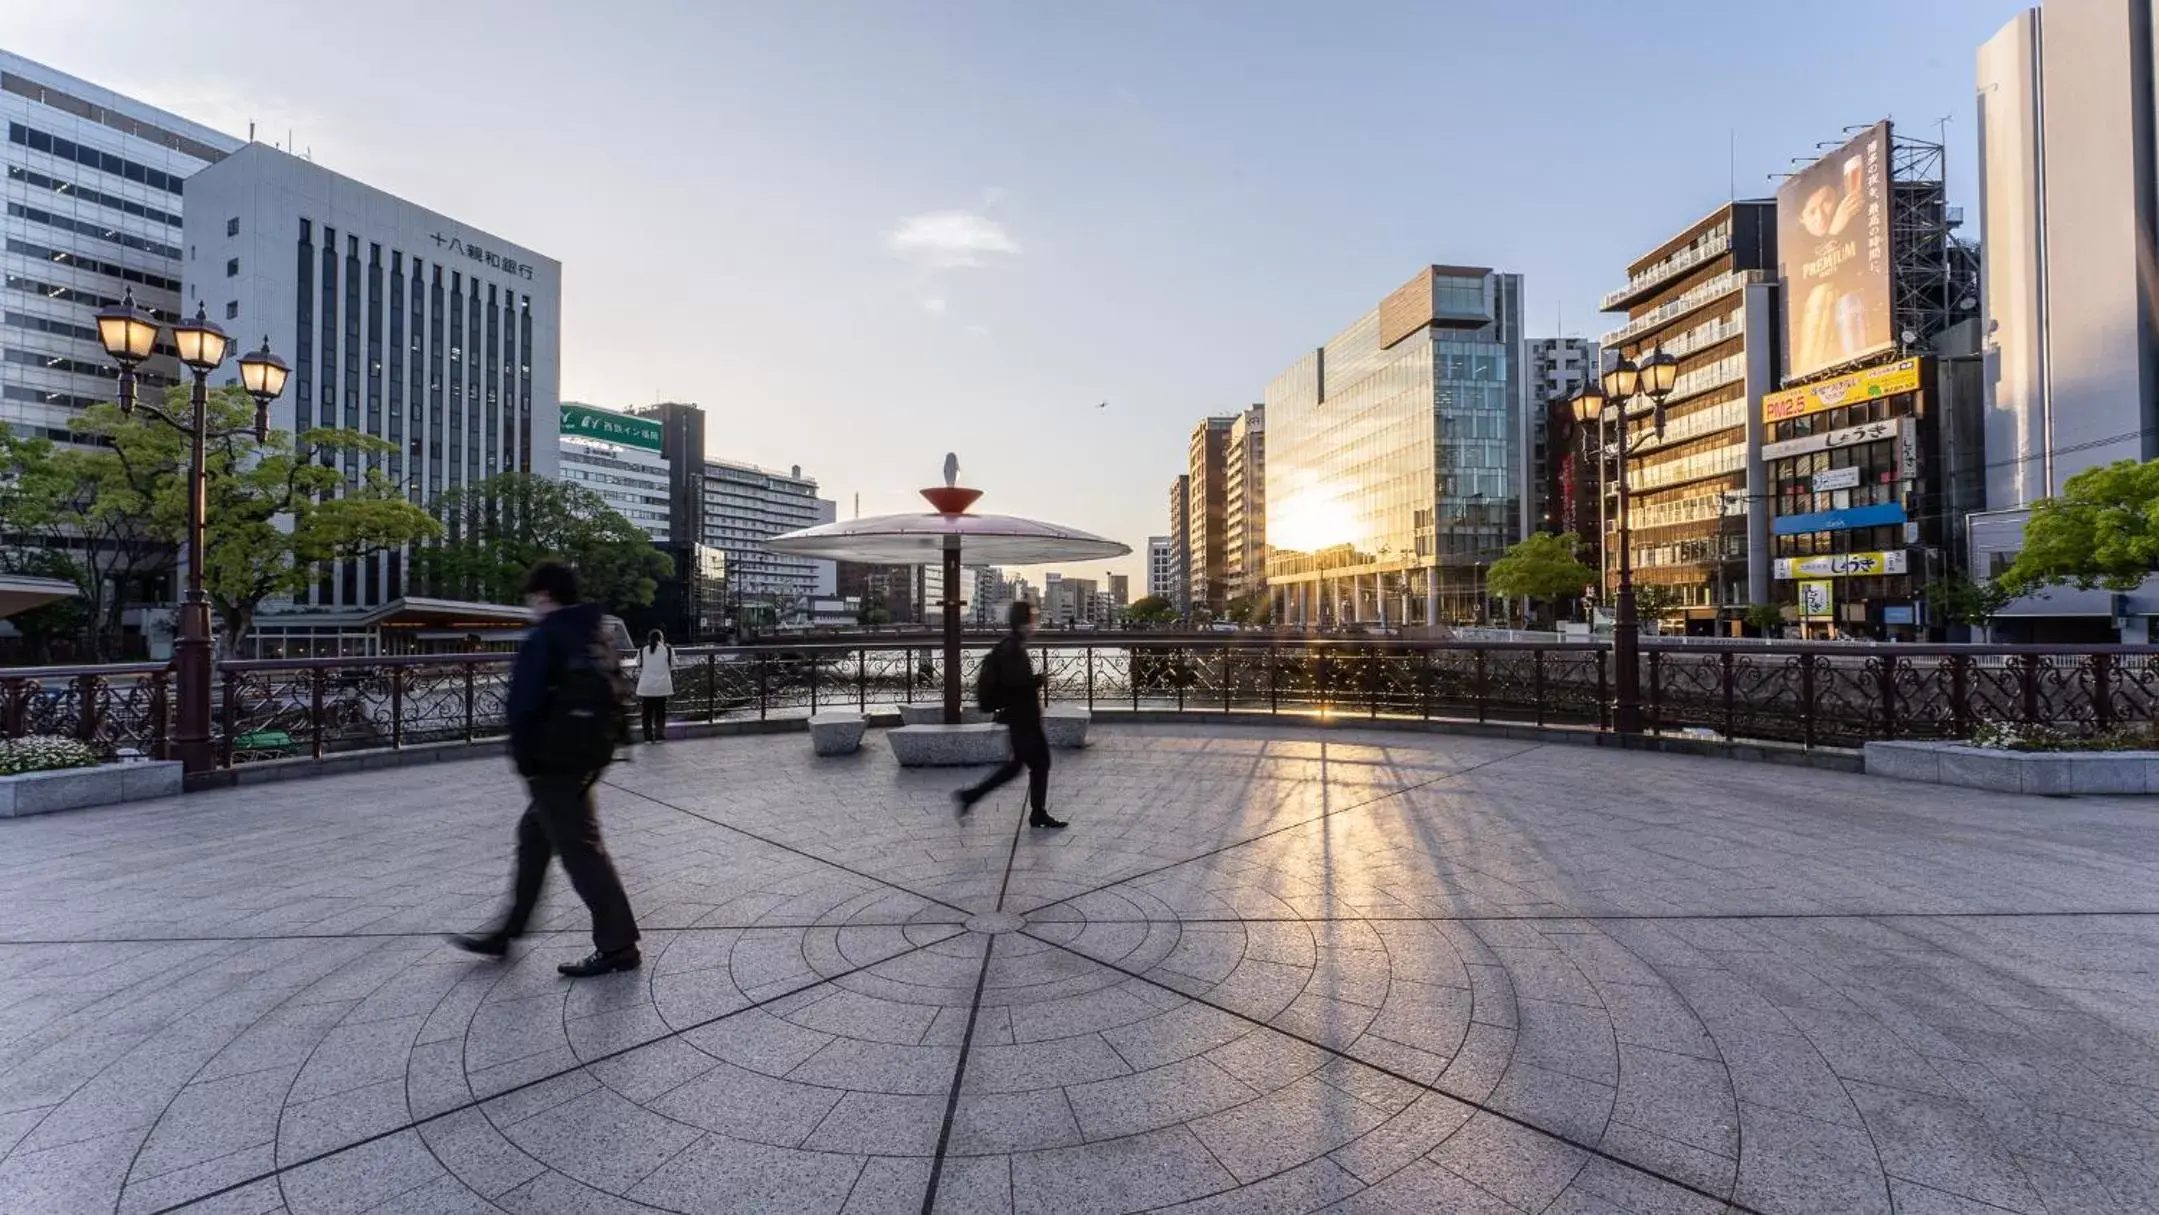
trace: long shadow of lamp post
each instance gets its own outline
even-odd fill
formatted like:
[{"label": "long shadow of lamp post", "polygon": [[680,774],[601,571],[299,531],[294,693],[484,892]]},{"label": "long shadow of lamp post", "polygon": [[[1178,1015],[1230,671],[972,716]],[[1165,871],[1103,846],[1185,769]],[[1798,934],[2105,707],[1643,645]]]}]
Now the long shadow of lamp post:
[{"label": "long shadow of lamp post", "polygon": [[[131,288],[120,303],[96,314],[100,341],[119,367],[117,406],[129,417],[138,408],[181,433],[190,441],[186,526],[187,582],[174,649],[177,718],[171,751],[189,775],[211,769],[214,755],[211,743],[212,649],[208,600],[203,585],[206,514],[206,443],[232,432],[211,433],[207,416],[207,377],[224,363],[231,344],[225,332],[209,320],[201,304],[195,317],[171,326],[174,349],[193,375],[189,414],[178,419],[158,406],[135,400],[135,368],[155,350],[160,327],[154,317],[134,303]],[[268,405],[281,394],[290,369],[271,351],[266,337],[261,349],[238,359],[243,386],[256,402],[253,432],[258,442],[268,438]]]}]

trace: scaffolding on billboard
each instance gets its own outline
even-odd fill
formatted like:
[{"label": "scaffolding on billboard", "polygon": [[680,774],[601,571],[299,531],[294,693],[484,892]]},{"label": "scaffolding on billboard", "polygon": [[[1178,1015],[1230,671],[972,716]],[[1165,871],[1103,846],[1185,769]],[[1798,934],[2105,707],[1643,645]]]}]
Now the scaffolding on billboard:
[{"label": "scaffolding on billboard", "polygon": [[1944,144],[1898,135],[1892,126],[1891,155],[1891,238],[1890,242],[1892,314],[1899,345],[1898,357],[1930,351],[1936,338],[1960,322],[1976,317],[1979,311],[1979,251],[1955,236],[1962,223],[1961,209],[1947,205]]}]

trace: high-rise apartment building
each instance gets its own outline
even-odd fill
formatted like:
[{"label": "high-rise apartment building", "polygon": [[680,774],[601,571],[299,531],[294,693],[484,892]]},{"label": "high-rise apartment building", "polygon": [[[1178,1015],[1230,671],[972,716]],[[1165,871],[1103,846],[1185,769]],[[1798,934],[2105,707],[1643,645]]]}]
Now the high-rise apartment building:
[{"label": "high-rise apartment building", "polygon": [[[1578,338],[1530,338],[1525,344],[1526,405],[1523,534],[1540,531],[1556,534],[1572,529],[1561,521],[1563,510],[1563,478],[1572,457],[1579,458],[1580,453],[1565,448],[1567,401],[1599,373],[1598,347],[1594,341]],[[1578,532],[1592,546],[1597,537]]]},{"label": "high-rise apartment building", "polygon": [[1174,605],[1176,601],[1177,548],[1170,536],[1149,536],[1147,542],[1148,559],[1146,589],[1147,595],[1164,599]]},{"label": "high-rise apartment building", "polygon": [[1268,585],[1275,620],[1309,627],[1366,622],[1419,625],[1473,621],[1484,612],[1483,570],[1520,536],[1524,391],[1521,277],[1477,267],[1431,266],[1274,379],[1267,390],[1266,529]]},{"label": "high-rise apartment building", "polygon": [[1236,414],[1205,418],[1194,428],[1188,444],[1187,581],[1192,609],[1221,614],[1229,598],[1227,528],[1228,444]]},{"label": "high-rise apartment building", "polygon": [[1176,477],[1170,488],[1168,502],[1172,555],[1170,564],[1168,598],[1181,616],[1188,616],[1192,608],[1190,534],[1190,475],[1186,474]]},{"label": "high-rise apartment building", "polygon": [[593,491],[658,544],[670,539],[669,464],[663,453],[663,429],[659,422],[574,402],[562,402],[558,444],[558,475],[561,481]]},{"label": "high-rise apartment building", "polygon": [[[319,425],[358,430],[388,442],[390,451],[377,457],[344,452],[341,471],[356,484],[365,471],[379,471],[422,503],[512,470],[553,477],[558,465],[560,265],[551,258],[269,146],[252,142],[187,180],[185,311],[201,307],[245,349],[263,338],[292,366],[286,392],[271,408],[273,426],[300,434]],[[296,598],[302,607],[375,607],[405,594],[401,553],[387,553],[327,570],[318,584]]]},{"label": "high-rise apartment building", "polygon": [[1256,404],[1234,417],[1225,443],[1224,574],[1227,599],[1233,602],[1263,595],[1266,583],[1265,556],[1265,406]]},{"label": "high-rise apartment building", "polygon": [[[1662,437],[1655,434],[1646,400],[1631,411],[1623,429],[1630,456],[1632,561],[1636,585],[1665,589],[1679,604],[1665,624],[1707,634],[1738,619],[1734,607],[1767,599],[1766,534],[1753,529],[1764,513],[1746,509],[1768,491],[1759,459],[1759,401],[1778,387],[1776,203],[1769,199],[1725,203],[1629,264],[1626,284],[1604,296],[1603,310],[1628,314],[1626,322],[1603,336],[1604,358],[1643,360],[1659,349],[1679,360],[1677,383],[1666,401],[1667,420]],[[1613,532],[1601,546],[1607,585],[1615,585],[1617,510],[1608,504],[1603,516]],[[1757,555],[1758,576],[1749,578],[1749,551]],[[1616,426],[1605,437],[1610,445],[1623,437]]]},{"label": "high-rise apartment building", "polygon": [[705,543],[726,552],[732,594],[739,600],[754,601],[784,610],[791,609],[818,593],[821,574],[818,560],[770,551],[765,542],[784,532],[816,526],[824,519],[816,481],[804,476],[799,465],[784,473],[742,464],[706,459],[703,463],[702,510]]},{"label": "high-rise apartment building", "polygon": [[[4,246],[4,291],[0,291],[0,422],[16,434],[68,441],[77,410],[115,397],[117,372],[98,339],[95,314],[129,294],[167,325],[180,318],[184,276],[183,189],[194,174],[244,146],[241,141],[13,54],[0,51],[0,120],[6,126]],[[154,399],[183,375],[167,340],[137,373],[141,392]],[[236,354],[254,345],[240,340],[246,326],[235,332]]]}]

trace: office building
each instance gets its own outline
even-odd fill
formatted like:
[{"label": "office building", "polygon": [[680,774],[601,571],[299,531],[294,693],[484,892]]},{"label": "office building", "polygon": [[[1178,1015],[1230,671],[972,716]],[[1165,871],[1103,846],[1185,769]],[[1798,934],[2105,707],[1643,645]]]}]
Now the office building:
[{"label": "office building", "polygon": [[[68,441],[78,410],[115,397],[117,371],[97,338],[95,315],[129,293],[166,325],[180,318],[184,276],[183,186],[194,174],[240,148],[243,142],[26,59],[0,50],[0,117],[7,131],[4,234],[4,291],[0,291],[0,419],[14,434]],[[155,400],[184,374],[168,342],[163,340],[138,374],[141,392]]]},{"label": "office building", "polygon": [[867,618],[863,623],[886,624],[925,624],[918,586],[920,567],[909,565],[883,565],[839,560],[835,565],[835,595],[853,601]]},{"label": "office building", "polygon": [[[358,430],[389,442],[385,456],[343,455],[342,470],[355,485],[366,471],[378,471],[420,503],[515,470],[553,478],[558,467],[560,266],[551,258],[264,144],[252,142],[187,179],[185,311],[201,307],[246,350],[263,339],[292,366],[286,393],[271,406],[272,425],[300,434],[319,425]],[[333,569],[296,600],[302,607],[374,607],[403,595],[402,554],[388,553]]]},{"label": "office building", "polygon": [[1175,582],[1177,549],[1170,536],[1149,536],[1147,542],[1147,571],[1146,592],[1148,596],[1161,598],[1175,604]]},{"label": "office building", "polygon": [[1207,417],[1194,428],[1188,443],[1188,500],[1186,508],[1186,579],[1192,610],[1222,614],[1228,599],[1227,520],[1228,442],[1237,415]]},{"label": "office building", "polygon": [[1100,583],[1093,579],[1068,577],[1055,572],[1045,575],[1041,606],[1043,622],[1050,627],[1071,628],[1077,625],[1099,623],[1098,613],[1102,607]]},{"label": "office building", "polygon": [[1524,398],[1521,276],[1475,267],[1429,266],[1329,341],[1299,359],[1270,383],[1266,396],[1266,530],[1268,587],[1275,621],[1312,628],[1368,622],[1420,626],[1476,620],[1484,603],[1483,570],[1520,535]]},{"label": "office building", "polygon": [[806,478],[798,465],[786,473],[707,458],[703,463],[702,516],[705,543],[726,553],[733,597],[740,603],[769,609],[782,620],[788,619],[819,591],[822,563],[814,559],[772,552],[764,543],[780,533],[816,526],[826,517],[815,479]]},{"label": "office building", "polygon": [[1171,485],[1168,498],[1171,551],[1168,574],[1169,600],[1180,616],[1188,619],[1192,605],[1190,576],[1191,564],[1189,525],[1190,490],[1191,480],[1189,474],[1177,476]]},{"label": "office building", "polygon": [[559,479],[593,491],[658,544],[670,540],[669,463],[663,454],[662,428],[659,422],[571,401],[561,404],[557,454]]},{"label": "office building", "polygon": [[1265,461],[1264,406],[1255,404],[1235,417],[1226,438],[1224,457],[1224,576],[1227,601],[1250,603],[1263,596],[1266,584],[1265,553]]},{"label": "office building", "polygon": [[[1766,541],[1747,505],[1767,492],[1759,459],[1759,401],[1778,387],[1777,206],[1771,199],[1727,202],[1659,244],[1627,266],[1627,283],[1603,297],[1603,310],[1628,314],[1625,323],[1602,336],[1603,359],[1631,358],[1638,363],[1659,349],[1679,360],[1677,382],[1666,403],[1666,431],[1657,437],[1647,407],[1630,414],[1625,429],[1630,458],[1632,561],[1636,586],[1656,587],[1676,603],[1663,628],[1700,634],[1727,633],[1737,625],[1743,605],[1768,599]],[[1603,483],[1604,504],[1603,585],[1616,589],[1618,516],[1610,476]],[[1617,428],[1605,428],[1605,441],[1618,443]]]},{"label": "office building", "polygon": [[[1578,460],[1580,453],[1565,446],[1565,420],[1572,415],[1568,402],[1600,369],[1597,343],[1582,338],[1535,338],[1525,341],[1526,396],[1524,493],[1522,529],[1525,535],[1539,530],[1556,534],[1570,530],[1572,525],[1561,525],[1563,479],[1572,457]],[[1586,533],[1576,533],[1593,546],[1595,537]]]},{"label": "office building", "polygon": [[1970,377],[1944,374],[1944,356],[1968,360],[1976,351],[1977,252],[1954,237],[1962,216],[1946,203],[1941,145],[1896,135],[1887,121],[1869,125],[1827,155],[1790,176],[1778,192],[1777,244],[1784,318],[1784,388],[1761,398],[1759,416],[1774,599],[1805,635],[1915,640],[1929,633],[1924,588],[1947,573],[1960,544],[1962,518],[1980,505],[1976,485],[1959,470],[1976,471],[1978,400],[1960,409],[1956,390]]},{"label": "office building", "polygon": [[973,592],[966,610],[967,620],[977,627],[1001,628],[1007,623],[1010,604],[1013,600],[1013,585],[998,568],[983,566],[972,569]]}]

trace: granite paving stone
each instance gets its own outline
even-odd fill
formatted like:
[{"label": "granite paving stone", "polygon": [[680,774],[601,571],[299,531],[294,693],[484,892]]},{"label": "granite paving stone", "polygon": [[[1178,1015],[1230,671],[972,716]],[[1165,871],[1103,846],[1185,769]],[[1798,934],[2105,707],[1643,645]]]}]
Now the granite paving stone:
[{"label": "granite paving stone", "polygon": [[2159,817],[2137,796],[2045,798],[1906,784],[1786,766],[1499,739],[1269,726],[1133,725],[1102,719],[1053,776],[1067,832],[1028,832],[1017,789],[956,817],[947,798],[960,773],[899,769],[879,747],[824,763],[782,737],[682,740],[609,771],[598,793],[608,839],[645,932],[641,970],[571,983],[553,968],[590,948],[585,911],[553,876],[531,932],[500,962],[457,954],[440,937],[484,924],[501,898],[520,790],[496,759],[377,768],[0,823],[0,1211],[196,1212],[1073,1211],[1755,1212],[2125,1212],[2159,1206]]}]

